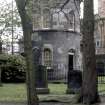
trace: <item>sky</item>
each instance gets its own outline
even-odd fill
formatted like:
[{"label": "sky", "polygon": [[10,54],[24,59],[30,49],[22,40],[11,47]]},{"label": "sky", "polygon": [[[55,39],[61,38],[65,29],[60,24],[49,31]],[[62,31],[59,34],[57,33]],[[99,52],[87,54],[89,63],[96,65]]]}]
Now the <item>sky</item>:
[{"label": "sky", "polygon": [[95,13],[98,13],[98,0],[94,0],[94,9]]},{"label": "sky", "polygon": [[[94,14],[98,14],[98,0],[94,0]],[[81,10],[81,16],[79,17],[83,18],[83,4],[82,2],[80,6]]]}]

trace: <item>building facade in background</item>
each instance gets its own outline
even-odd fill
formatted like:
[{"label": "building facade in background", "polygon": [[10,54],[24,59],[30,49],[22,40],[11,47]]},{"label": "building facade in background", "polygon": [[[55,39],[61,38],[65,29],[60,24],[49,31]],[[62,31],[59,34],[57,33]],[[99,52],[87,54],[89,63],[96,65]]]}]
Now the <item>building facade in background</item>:
[{"label": "building facade in background", "polygon": [[105,0],[98,0],[98,11],[99,15],[101,18],[105,18]]},{"label": "building facade in background", "polygon": [[98,0],[98,13],[99,14],[95,15],[95,27],[94,36],[95,40],[96,52],[97,69],[99,73],[105,73],[105,0]]}]

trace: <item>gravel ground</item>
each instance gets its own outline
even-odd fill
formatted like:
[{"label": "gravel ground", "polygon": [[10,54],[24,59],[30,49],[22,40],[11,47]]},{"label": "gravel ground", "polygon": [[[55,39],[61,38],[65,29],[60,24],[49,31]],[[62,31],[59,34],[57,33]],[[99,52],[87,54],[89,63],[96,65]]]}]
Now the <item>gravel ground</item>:
[{"label": "gravel ground", "polygon": [[[69,103],[55,102],[42,102],[38,105],[84,105],[82,104],[77,104]],[[0,105],[27,105],[26,102],[0,102]],[[101,96],[101,103],[93,104],[96,105],[105,105],[105,96]]]},{"label": "gravel ground", "polygon": [[[65,103],[61,103],[49,102],[44,102],[39,104],[40,105],[70,105],[70,102],[69,104]],[[7,102],[9,103],[5,102],[0,102],[0,105],[26,105],[26,103],[21,102],[23,103],[17,103]]]},{"label": "gravel ground", "polygon": [[[66,103],[62,103],[50,102],[44,102],[39,104],[40,105],[84,105],[82,104],[78,104]],[[8,102],[0,102],[0,105],[27,105],[27,104],[22,102],[20,103]],[[99,103],[93,105],[105,105],[105,103],[100,103],[98,104]]]}]

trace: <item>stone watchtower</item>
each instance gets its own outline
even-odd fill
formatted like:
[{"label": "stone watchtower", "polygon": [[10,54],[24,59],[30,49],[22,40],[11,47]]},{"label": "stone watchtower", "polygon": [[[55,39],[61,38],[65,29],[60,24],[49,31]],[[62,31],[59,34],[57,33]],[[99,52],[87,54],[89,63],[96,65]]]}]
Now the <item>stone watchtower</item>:
[{"label": "stone watchtower", "polygon": [[[69,0],[69,2],[64,2],[67,0],[33,0],[33,9],[32,13],[33,27],[32,42],[34,58],[34,63],[38,62],[37,64],[42,67],[45,67],[45,69],[44,71],[46,72],[48,81],[55,82],[67,82],[68,79],[69,81],[69,71],[78,70],[78,71],[82,69],[82,67],[81,63],[82,59],[80,51],[80,42],[81,38],[80,33],[80,19],[79,21],[80,13],[80,4],[81,0]],[[44,89],[43,93],[46,92],[48,93],[48,88],[46,88],[46,85],[43,85],[44,80],[41,74],[43,75],[42,70],[42,68],[37,73],[38,75],[36,77],[38,81],[38,86],[40,89],[44,87]],[[42,94],[42,89],[41,92]]]},{"label": "stone watchtower", "polygon": [[32,37],[33,47],[37,47],[39,48],[41,53],[39,57],[40,64],[46,67],[48,75],[48,80],[51,81],[58,81],[58,80],[62,81],[67,80],[67,76],[68,70],[80,70],[81,68],[81,62],[80,46],[80,23],[79,19],[80,13],[79,14],[80,6],[80,0],[70,0],[70,1],[66,3],[65,0],[33,0],[33,6],[34,4],[33,11],[33,33]]}]

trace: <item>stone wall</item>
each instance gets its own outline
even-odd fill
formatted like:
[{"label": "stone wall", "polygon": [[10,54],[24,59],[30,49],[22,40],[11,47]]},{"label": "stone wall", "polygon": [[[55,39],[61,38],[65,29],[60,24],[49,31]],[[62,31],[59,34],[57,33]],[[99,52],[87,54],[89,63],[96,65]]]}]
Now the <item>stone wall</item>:
[{"label": "stone wall", "polygon": [[[37,29],[49,28],[52,29],[73,29],[79,32],[79,24],[80,26],[79,20],[79,16],[80,4],[80,0],[76,0],[76,2],[73,1],[75,0],[70,0],[70,1],[67,5],[66,4],[62,10],[61,9],[62,5],[64,4],[65,0],[33,0],[34,2],[33,7],[34,5],[33,10],[33,26],[34,30]],[[72,22],[74,22],[75,20],[74,26],[70,27],[72,26],[70,26]],[[72,18],[74,16],[73,20]],[[72,16],[70,15],[74,15]]]},{"label": "stone wall", "polygon": [[[44,48],[48,48],[51,49],[52,53],[52,59],[53,57],[52,63],[52,67],[53,71],[56,71],[54,75],[57,76],[57,74],[62,77],[66,72],[67,74],[68,68],[68,61],[69,51],[72,49],[74,49],[73,62],[73,69],[78,70],[82,69],[81,68],[81,62],[80,45],[80,34],[72,31],[58,30],[37,30],[39,31],[34,31],[32,39],[33,39],[33,47],[37,46],[40,50],[41,52],[41,56],[39,57],[40,61],[41,64],[44,65],[43,54]],[[60,73],[57,73],[58,72]]]}]

